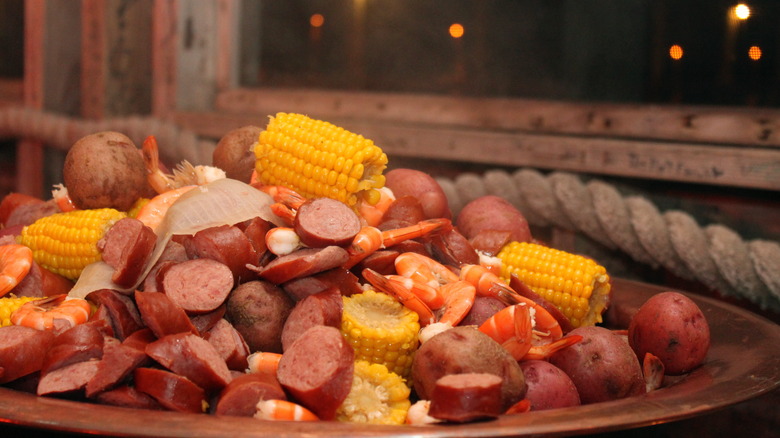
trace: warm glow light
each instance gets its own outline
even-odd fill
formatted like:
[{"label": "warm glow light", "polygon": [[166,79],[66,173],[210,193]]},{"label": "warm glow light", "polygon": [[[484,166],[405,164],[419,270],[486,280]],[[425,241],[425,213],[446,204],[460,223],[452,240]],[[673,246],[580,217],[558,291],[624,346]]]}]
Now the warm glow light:
[{"label": "warm glow light", "polygon": [[322,14],[316,13],[311,16],[309,21],[311,26],[317,28],[321,27],[324,23],[324,17]]},{"label": "warm glow light", "polygon": [[747,5],[742,3],[735,6],[733,11],[736,18],[741,19],[739,20],[744,20],[748,19],[751,13],[750,7]]},{"label": "warm glow light", "polygon": [[683,55],[683,50],[681,46],[676,44],[671,46],[669,50],[669,54],[672,59],[677,60],[681,59]]},{"label": "warm glow light", "polygon": [[458,23],[452,23],[449,28],[449,32],[450,36],[454,38],[458,38],[462,37],[464,33],[464,29],[462,25]]},{"label": "warm glow light", "polygon": [[748,51],[748,55],[750,59],[756,61],[760,59],[762,55],[762,52],[759,46],[751,46]]}]

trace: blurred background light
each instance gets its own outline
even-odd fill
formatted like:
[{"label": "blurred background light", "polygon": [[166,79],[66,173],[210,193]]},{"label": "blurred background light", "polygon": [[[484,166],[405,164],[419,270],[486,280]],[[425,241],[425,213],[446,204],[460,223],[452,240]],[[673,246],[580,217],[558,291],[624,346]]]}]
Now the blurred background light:
[{"label": "blurred background light", "polygon": [[464,29],[462,25],[458,23],[454,23],[449,26],[449,32],[450,36],[454,38],[458,38],[462,37],[464,33]]},{"label": "blurred background light", "polygon": [[681,59],[684,53],[682,47],[679,45],[675,44],[671,46],[669,50],[669,54],[672,59],[677,60]]}]

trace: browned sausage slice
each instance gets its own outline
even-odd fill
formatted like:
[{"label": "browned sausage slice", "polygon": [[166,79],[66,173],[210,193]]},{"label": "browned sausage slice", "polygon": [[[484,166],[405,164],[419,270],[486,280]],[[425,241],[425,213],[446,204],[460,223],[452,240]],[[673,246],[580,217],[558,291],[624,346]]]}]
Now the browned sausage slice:
[{"label": "browned sausage slice", "polygon": [[248,236],[236,226],[224,225],[205,229],[194,234],[191,239],[187,239],[184,244],[189,259],[203,258],[215,260],[224,264],[229,268],[237,282],[244,282],[255,277],[255,273],[247,268],[247,264],[256,264],[259,258]]},{"label": "browned sausage slice", "polygon": [[86,297],[87,300],[99,305],[105,306],[109,316],[108,320],[110,321],[114,334],[118,339],[123,340],[132,333],[144,327],[144,324],[138,309],[132,298],[111,289],[103,289],[91,292]]},{"label": "browned sausage slice", "polygon": [[486,253],[487,255],[494,256],[500,251],[500,249],[511,241],[512,231],[508,230],[489,230],[482,230],[468,240],[476,250]]},{"label": "browned sausage slice", "polygon": [[212,329],[225,315],[227,305],[225,303],[213,311],[206,313],[195,315],[190,315],[190,320],[200,334],[205,333]]},{"label": "browned sausage slice", "polygon": [[250,353],[249,347],[240,333],[235,329],[231,323],[224,319],[221,319],[203,336],[216,350],[225,361],[230,370],[244,371],[248,367],[247,358]]},{"label": "browned sausage slice", "polygon": [[38,383],[37,394],[42,395],[60,394],[73,392],[82,390],[97,371],[98,364],[99,360],[89,360],[87,361],[77,362],[55,370],[43,375]]},{"label": "browned sausage slice", "polygon": [[168,409],[180,412],[197,413],[202,413],[206,402],[206,396],[204,390],[190,380],[185,377],[165,370],[141,367],[134,370],[134,380],[136,389],[151,396],[162,405]]},{"label": "browned sausage slice", "polygon": [[141,317],[146,326],[152,331],[157,338],[172,334],[184,332],[199,334],[199,333],[183,309],[175,303],[165,294],[161,292],[145,292],[135,291],[135,298]]},{"label": "browned sausage slice", "polygon": [[258,269],[259,276],[262,278],[275,284],[281,284],[294,279],[308,276],[334,268],[338,267],[346,263],[349,257],[347,251],[343,248],[336,246],[329,246],[322,248],[305,248],[297,250],[289,254],[276,258],[264,267]]},{"label": "browned sausage slice", "polygon": [[230,382],[231,375],[226,364],[217,351],[209,342],[198,336],[188,333],[179,333],[161,338],[147,345],[145,353],[166,368],[191,380],[206,391],[220,390]]},{"label": "browned sausage slice", "polygon": [[242,375],[233,379],[221,392],[217,401],[214,411],[215,415],[240,416],[252,417],[257,411],[256,404],[262,400],[277,399],[286,400],[286,395],[278,381],[274,376],[263,373],[252,373]]},{"label": "browned sausage slice", "polygon": [[346,398],[351,388],[354,369],[354,351],[337,328],[325,326],[316,326],[311,328],[298,338],[281,357],[277,373],[278,381],[293,397],[323,420],[334,419],[336,411]]},{"label": "browned sausage slice", "polygon": [[111,226],[104,236],[97,244],[102,253],[102,260],[115,269],[111,281],[124,288],[131,288],[137,284],[156,243],[157,237],[153,230],[138,219],[128,217],[121,219]]},{"label": "browned sausage slice", "polygon": [[349,270],[341,267],[337,267],[311,276],[295,279],[281,285],[285,292],[289,295],[296,301],[331,288],[338,288],[343,296],[348,296],[362,292],[358,277]]},{"label": "browned sausage slice", "polygon": [[445,265],[460,266],[463,264],[479,264],[480,260],[476,251],[466,237],[453,228],[445,232],[435,234],[429,238],[430,248],[434,259]]},{"label": "browned sausage slice", "polygon": [[43,268],[33,260],[28,274],[9,292],[19,297],[42,297],[68,293],[72,288],[74,284],[72,281],[60,275]]},{"label": "browned sausage slice", "polygon": [[41,331],[23,326],[10,325],[0,328],[0,370],[0,383],[6,383],[40,370],[43,364],[47,351],[54,341],[55,335],[49,331]]},{"label": "browned sausage slice", "polygon": [[75,326],[63,332],[57,336],[46,354],[41,370],[41,374],[45,375],[55,370],[69,365],[78,362],[94,359],[99,359],[102,357],[104,344],[104,336],[94,323],[83,323]]},{"label": "browned sausage slice", "polygon": [[294,341],[310,328],[319,325],[324,325],[334,327],[340,327],[341,323],[343,308],[343,302],[341,294],[338,289],[332,288],[327,290],[305,298],[298,302],[293,309],[287,319],[284,325],[281,339],[283,351],[286,351]]},{"label": "browned sausage slice", "polygon": [[164,293],[176,304],[189,313],[203,313],[213,311],[223,304],[233,288],[234,282],[233,274],[228,266],[215,260],[207,259],[193,259],[172,266],[165,271],[162,283]]},{"label": "browned sausage slice", "polygon": [[111,343],[107,343],[104,349],[102,358],[98,364],[97,370],[95,374],[88,382],[85,389],[85,395],[90,398],[106,390],[114,387],[125,380],[135,369],[143,364],[148,358],[144,352],[127,345]]},{"label": "browned sausage slice", "polygon": [[455,422],[464,422],[497,417],[502,414],[502,402],[501,391],[502,379],[494,374],[482,373],[463,373],[443,376],[437,380],[433,389],[430,402],[429,415],[435,418]]},{"label": "browned sausage slice", "polygon": [[322,248],[328,246],[343,246],[349,244],[359,232],[361,228],[360,220],[356,213],[348,206],[342,202],[330,198],[322,197],[308,200],[299,207],[294,220],[294,228],[302,243],[311,248]]},{"label": "browned sausage slice", "polygon": [[139,409],[160,410],[165,409],[155,399],[148,395],[135,389],[135,387],[127,385],[122,385],[111,390],[105,391],[100,393],[95,396],[95,400],[102,404],[130,408]]},{"label": "browned sausage slice", "polygon": [[423,207],[418,198],[408,195],[397,197],[394,201],[393,201],[383,215],[378,228],[384,230],[404,227],[413,225],[427,218],[426,217]]}]

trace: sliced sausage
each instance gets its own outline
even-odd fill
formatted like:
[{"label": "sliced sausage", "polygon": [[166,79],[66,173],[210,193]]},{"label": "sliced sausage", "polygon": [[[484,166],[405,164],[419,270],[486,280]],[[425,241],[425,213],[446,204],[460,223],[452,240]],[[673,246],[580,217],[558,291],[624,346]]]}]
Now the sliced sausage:
[{"label": "sliced sausage", "polygon": [[154,231],[138,219],[127,217],[121,219],[110,227],[98,244],[98,248],[101,252],[102,260],[115,269],[111,281],[124,288],[132,288],[141,281],[140,277],[154,249],[157,237]]},{"label": "sliced sausage", "polygon": [[357,272],[361,272],[365,269],[370,269],[384,275],[388,275],[395,274],[396,272],[394,264],[395,260],[401,253],[396,250],[379,250],[369,255],[353,267]]},{"label": "sliced sausage", "polygon": [[294,279],[308,276],[334,268],[341,266],[346,263],[349,258],[347,251],[343,248],[336,246],[329,246],[322,248],[303,248],[286,255],[276,258],[268,264],[258,269],[259,277],[275,284],[281,284]]},{"label": "sliced sausage", "polygon": [[413,225],[427,218],[422,205],[416,197],[409,195],[405,195],[397,198],[393,201],[383,215],[380,223],[378,227],[382,230],[393,229]]},{"label": "sliced sausage", "polygon": [[257,258],[252,264],[257,265],[258,262],[267,251],[267,246],[265,240],[266,233],[273,227],[271,223],[259,217],[257,217],[248,221],[243,224],[243,233],[246,235],[255,251]]},{"label": "sliced sausage", "polygon": [[163,337],[147,345],[145,351],[152,358],[166,368],[191,380],[206,391],[220,390],[230,382],[231,375],[226,364],[217,351],[209,342],[198,336],[188,333],[180,333]]},{"label": "sliced sausage", "polygon": [[308,200],[299,207],[296,214],[293,227],[300,238],[302,243],[311,248],[322,248],[328,246],[343,246],[349,244],[355,237],[361,229],[360,219],[353,209],[344,203],[337,200],[325,197],[321,197]]},{"label": "sliced sausage", "polygon": [[297,339],[281,357],[277,373],[278,380],[284,389],[323,420],[332,420],[335,416],[336,411],[346,398],[351,388],[354,369],[354,351],[337,328],[325,326],[316,326],[309,329]]},{"label": "sliced sausage", "polygon": [[285,283],[282,286],[285,292],[292,297],[296,302],[308,296],[321,292],[331,288],[338,288],[342,296],[348,296],[362,292],[358,277],[349,270],[341,267],[337,267],[311,276],[298,278]]},{"label": "sliced sausage", "polygon": [[203,413],[203,408],[206,402],[206,396],[205,391],[192,381],[183,376],[161,369],[141,367],[134,370],[134,383],[137,390],[150,396],[167,409],[187,413]]},{"label": "sliced sausage", "polygon": [[139,391],[134,386],[122,385],[113,389],[99,393],[95,396],[95,400],[102,404],[121,407],[138,409],[159,410],[164,409],[162,405],[153,398],[147,394]]},{"label": "sliced sausage", "polygon": [[145,292],[135,291],[135,299],[142,319],[145,324],[154,334],[158,338],[171,334],[186,332],[188,333],[199,334],[197,330],[183,309],[175,303],[165,294],[161,292]]},{"label": "sliced sausage", "polygon": [[299,337],[310,328],[318,325],[322,325],[340,328],[342,318],[343,306],[342,296],[338,289],[332,288],[325,291],[307,297],[298,302],[292,310],[284,325],[281,338],[283,352],[286,351],[292,344]]},{"label": "sliced sausage", "polygon": [[215,260],[207,259],[193,259],[172,266],[165,271],[162,283],[164,293],[175,303],[188,313],[203,313],[213,311],[223,304],[233,288],[234,278],[230,268],[224,264]]},{"label": "sliced sausage", "polygon": [[47,351],[54,342],[55,336],[51,331],[41,331],[23,326],[10,325],[0,328],[0,377],[0,384],[10,382],[22,377],[41,370]]},{"label": "sliced sausage", "polygon": [[253,417],[257,411],[256,404],[262,400],[277,399],[286,400],[287,397],[278,381],[274,376],[264,373],[253,373],[242,375],[233,379],[221,392],[216,403],[214,411],[216,415]]},{"label": "sliced sausage", "polygon": [[476,251],[466,237],[453,228],[450,230],[433,235],[427,239],[434,259],[445,265],[460,266],[463,264],[480,264],[479,256]]},{"label": "sliced sausage", "polygon": [[56,213],[60,213],[61,211],[60,207],[52,200],[46,200],[48,201],[24,203],[15,208],[8,216],[5,223],[5,227],[12,227],[18,225],[29,225],[41,218],[49,216]]},{"label": "sliced sausage", "polygon": [[498,375],[483,373],[463,373],[445,375],[437,380],[433,389],[430,401],[429,415],[435,418],[455,422],[464,422],[497,417],[503,413],[501,392],[502,380]]},{"label": "sliced sausage", "polygon": [[230,370],[244,371],[247,367],[247,358],[251,352],[246,342],[238,331],[235,329],[231,323],[224,319],[220,319],[209,331],[205,332],[204,338],[214,347],[226,363]]},{"label": "sliced sausage", "polygon": [[51,296],[68,293],[72,288],[74,284],[72,281],[60,275],[41,267],[37,262],[33,261],[28,274],[9,292],[19,297],[40,297]]},{"label": "sliced sausage", "polygon": [[152,330],[148,328],[145,328],[135,332],[124,340],[122,342],[123,345],[134,348],[140,351],[145,351],[146,345],[158,339],[154,334]]},{"label": "sliced sausage", "polygon": [[111,327],[115,335],[118,339],[123,340],[132,333],[144,327],[144,323],[136,304],[133,299],[123,294],[111,289],[103,289],[91,292],[86,297],[86,299],[98,305],[105,306],[110,317]]},{"label": "sliced sausage", "polygon": [[500,250],[504,246],[510,242],[512,237],[512,230],[498,230],[488,229],[486,230],[482,230],[470,238],[469,241],[474,248],[490,256],[495,256]]},{"label": "sliced sausage", "polygon": [[42,377],[51,372],[74,363],[94,359],[99,359],[103,356],[104,338],[103,333],[92,323],[85,323],[74,326],[58,335],[46,353],[41,370]]},{"label": "sliced sausage", "polygon": [[90,398],[98,394],[114,387],[123,382],[127,377],[131,375],[134,369],[142,365],[148,358],[144,352],[127,345],[111,343],[107,343],[104,348],[102,357],[98,364],[96,373],[88,382],[85,389],[85,395]]},{"label": "sliced sausage", "polygon": [[21,193],[12,192],[4,196],[0,202],[0,228],[6,228],[8,219],[12,212],[14,212],[19,206],[27,204],[43,204],[45,201],[37,197]]},{"label": "sliced sausage", "polygon": [[64,367],[59,368],[41,376],[37,390],[37,395],[41,396],[43,395],[62,394],[74,392],[83,390],[91,378],[96,374],[99,360],[89,360],[80,362],[72,363]]},{"label": "sliced sausage", "polygon": [[268,282],[262,281],[250,281],[239,286],[232,292],[227,302],[226,317],[241,334],[249,346],[251,351],[257,351],[281,353],[282,349],[280,340],[284,323],[292,309],[294,305],[293,300],[278,287]]},{"label": "sliced sausage", "polygon": [[255,277],[255,273],[247,268],[247,264],[256,264],[259,258],[248,236],[236,226],[224,225],[205,229],[194,234],[191,239],[186,240],[184,245],[189,259],[202,258],[215,260],[227,266],[230,270],[236,282],[244,282]]},{"label": "sliced sausage", "polygon": [[147,275],[144,279],[141,287],[143,291],[153,292],[162,290],[161,282],[162,278],[161,274],[164,269],[176,263],[182,262],[189,259],[186,252],[184,245],[174,240],[169,240],[160,256]]},{"label": "sliced sausage", "polygon": [[195,315],[190,315],[190,320],[200,334],[205,333],[212,329],[226,314],[226,302],[213,311],[206,313]]}]

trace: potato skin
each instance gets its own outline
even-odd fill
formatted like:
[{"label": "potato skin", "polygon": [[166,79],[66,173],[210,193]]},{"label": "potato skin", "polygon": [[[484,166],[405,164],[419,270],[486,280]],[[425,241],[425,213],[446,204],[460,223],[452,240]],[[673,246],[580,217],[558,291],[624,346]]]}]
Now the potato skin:
[{"label": "potato skin", "polygon": [[471,201],[462,208],[456,219],[456,226],[464,236],[471,239],[482,231],[490,230],[499,231],[511,231],[511,240],[521,242],[531,241],[532,237],[528,223],[523,214],[509,202],[499,196],[491,195],[485,195]]},{"label": "potato skin", "polygon": [[629,342],[638,357],[643,358],[648,351],[658,357],[664,365],[665,374],[678,375],[686,373],[701,365],[705,360],[710,344],[710,330],[706,318],[698,306],[689,298],[679,292],[667,291],[652,296],[639,309],[630,322],[628,336]]},{"label": "potato skin", "polygon": [[412,378],[417,395],[422,399],[430,399],[437,380],[444,375],[466,373],[489,373],[503,378],[502,391],[502,403],[505,410],[523,398],[526,392],[526,386],[522,371],[518,363],[507,351],[491,338],[473,327],[458,326],[438,334],[422,344],[415,354],[412,365]]},{"label": "potato skin", "polygon": [[526,399],[530,401],[532,410],[544,410],[581,405],[580,398],[575,385],[566,373],[559,368],[544,360],[528,360],[520,362],[527,386]]},{"label": "potato skin", "polygon": [[265,281],[255,280],[241,284],[231,292],[226,304],[226,317],[244,338],[251,351],[258,351],[282,353],[281,336],[284,324],[294,305],[293,300],[277,286]]},{"label": "potato skin", "polygon": [[78,208],[89,209],[110,207],[126,212],[138,198],[151,195],[153,192],[147,181],[147,171],[139,150],[127,136],[118,132],[106,131],[88,135],[76,141],[67,153],[63,168],[63,180],[70,197]]},{"label": "potato skin", "polygon": [[225,171],[228,178],[235,179],[246,183],[250,182],[252,173],[255,168],[256,159],[253,145],[258,141],[262,128],[250,125],[235,129],[230,131],[219,140],[212,155],[212,164],[217,167]]},{"label": "potato skin", "polygon": [[645,393],[645,385],[639,361],[626,341],[606,328],[595,326],[574,328],[569,335],[580,335],[584,338],[578,343],[554,353],[548,361],[564,371],[575,384],[582,404],[587,404],[620,399]]},{"label": "potato skin", "polygon": [[403,196],[412,196],[418,199],[422,205],[424,213],[426,218],[451,218],[452,214],[448,204],[447,198],[443,190],[436,180],[429,174],[418,170],[403,168],[397,168],[385,173],[386,180],[385,186],[391,189],[395,197],[399,198]]}]

